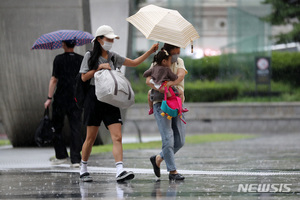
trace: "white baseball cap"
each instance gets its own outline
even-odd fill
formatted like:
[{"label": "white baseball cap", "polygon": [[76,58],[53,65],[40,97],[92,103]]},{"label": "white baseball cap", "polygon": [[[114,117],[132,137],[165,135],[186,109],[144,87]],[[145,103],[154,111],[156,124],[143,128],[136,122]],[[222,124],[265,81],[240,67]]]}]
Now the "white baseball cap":
[{"label": "white baseball cap", "polygon": [[95,34],[95,38],[90,42],[94,42],[97,37],[100,36],[104,36],[110,39],[119,39],[119,36],[114,34],[114,32],[112,28],[110,26],[106,25],[101,25],[103,26],[100,26],[97,30]]}]

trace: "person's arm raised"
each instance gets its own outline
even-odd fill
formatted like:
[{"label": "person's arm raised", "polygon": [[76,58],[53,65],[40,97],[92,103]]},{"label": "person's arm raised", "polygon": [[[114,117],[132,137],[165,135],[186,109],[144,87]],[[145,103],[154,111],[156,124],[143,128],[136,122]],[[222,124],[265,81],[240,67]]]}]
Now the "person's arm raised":
[{"label": "person's arm raised", "polygon": [[153,44],[151,48],[149,50],[139,57],[133,60],[128,58],[126,58],[124,63],[122,64],[128,67],[135,67],[142,63],[145,60],[153,53],[158,50],[159,44],[157,43],[155,44]]}]

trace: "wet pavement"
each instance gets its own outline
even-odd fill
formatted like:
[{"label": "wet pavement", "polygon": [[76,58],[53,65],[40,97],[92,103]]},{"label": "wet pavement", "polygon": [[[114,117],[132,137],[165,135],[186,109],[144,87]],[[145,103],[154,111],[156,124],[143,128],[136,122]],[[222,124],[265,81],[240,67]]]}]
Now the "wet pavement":
[{"label": "wet pavement", "polygon": [[248,139],[229,142],[217,142],[201,144],[185,145],[181,151],[176,155],[177,170],[186,177],[185,181],[179,182],[169,182],[165,164],[162,164],[162,177],[158,180],[154,175],[149,161],[149,157],[159,152],[159,149],[137,150],[124,151],[124,163],[127,170],[134,171],[136,176],[132,181],[121,184],[115,182],[115,171],[112,153],[108,153],[97,155],[92,155],[89,161],[89,170],[95,181],[88,183],[79,182],[79,169],[71,168],[69,164],[65,164],[58,166],[51,166],[49,159],[54,156],[54,150],[50,148],[22,148],[0,147],[0,199],[57,199],[61,198],[68,199],[296,199],[300,198],[300,134],[264,134],[252,139]]}]

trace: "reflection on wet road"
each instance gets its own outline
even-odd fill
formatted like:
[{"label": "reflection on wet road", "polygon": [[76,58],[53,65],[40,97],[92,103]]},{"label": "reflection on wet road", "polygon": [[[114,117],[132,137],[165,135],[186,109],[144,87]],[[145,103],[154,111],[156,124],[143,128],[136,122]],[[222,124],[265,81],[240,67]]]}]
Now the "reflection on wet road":
[{"label": "reflection on wet road", "polygon": [[79,182],[79,169],[72,169],[68,164],[57,167],[50,166],[49,158],[54,155],[53,149],[22,148],[0,148],[0,199],[87,199],[238,199],[267,199],[295,199],[300,197],[300,147],[298,143],[300,139],[300,134],[286,134],[282,135],[261,136],[257,138],[230,142],[218,142],[185,146],[176,156],[176,160],[179,172],[187,178],[181,182],[169,182],[165,164],[162,164],[162,176],[160,180],[156,179],[150,164],[149,157],[154,154],[159,152],[159,149],[137,150],[129,150],[124,152],[125,168],[134,171],[137,176],[132,181],[121,184],[116,183],[114,175],[113,157],[110,153],[91,156],[89,169],[94,181],[90,183]]},{"label": "reflection on wet road", "polygon": [[[93,174],[94,182],[81,182],[78,177],[78,173],[70,172],[27,172],[11,172],[1,173],[1,190],[0,199],[39,199],[37,198],[50,199],[62,198],[71,199],[179,199],[256,199],[259,197],[274,197],[271,199],[280,199],[283,197],[292,199],[299,194],[299,173],[297,176],[293,175],[258,176],[232,175],[186,175],[186,181],[173,182],[166,179],[157,180],[152,174],[137,174],[136,178],[130,182],[126,182],[120,184],[116,182],[112,174]],[[287,192],[283,191],[275,193],[274,192],[264,193],[252,191],[245,192],[237,190],[240,184],[256,184],[258,183],[270,184],[275,183],[287,183],[291,184],[291,191]]]}]

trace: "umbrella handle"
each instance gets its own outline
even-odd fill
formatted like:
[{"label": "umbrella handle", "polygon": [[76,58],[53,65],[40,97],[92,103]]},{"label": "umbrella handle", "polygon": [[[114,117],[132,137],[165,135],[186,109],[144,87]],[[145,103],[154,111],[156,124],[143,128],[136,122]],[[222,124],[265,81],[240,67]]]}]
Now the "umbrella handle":
[{"label": "umbrella handle", "polygon": [[191,40],[191,53],[193,53],[193,40]]}]

